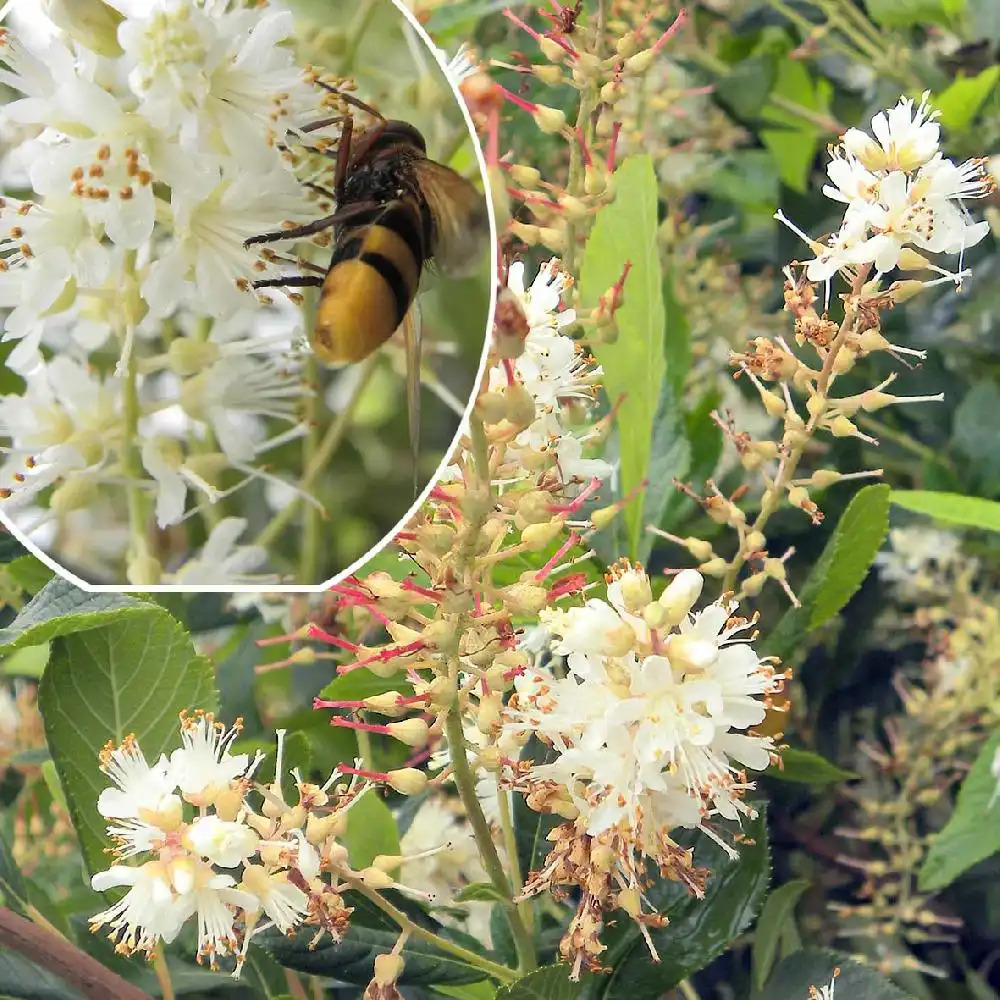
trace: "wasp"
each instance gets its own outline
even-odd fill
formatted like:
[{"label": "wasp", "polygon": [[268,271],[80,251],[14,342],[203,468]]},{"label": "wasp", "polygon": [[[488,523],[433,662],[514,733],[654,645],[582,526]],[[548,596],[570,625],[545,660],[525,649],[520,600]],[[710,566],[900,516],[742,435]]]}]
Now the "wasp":
[{"label": "wasp", "polygon": [[365,359],[402,327],[406,336],[411,440],[418,434],[419,358],[419,324],[413,308],[424,267],[430,260],[444,277],[466,277],[477,272],[490,231],[485,197],[474,185],[451,168],[428,158],[425,139],[418,129],[405,121],[388,119],[365,102],[321,82],[322,86],[371,117],[374,123],[358,133],[350,112],[307,124],[301,131],[311,131],[340,122],[341,136],[335,150],[306,148],[335,159],[332,189],[308,185],[334,202],[332,214],[300,226],[261,234],[245,241],[246,246],[304,237],[332,229],[334,236],[330,266],[317,274],[294,274],[254,281],[252,287],[319,287],[320,291],[312,333],[312,346],[319,359],[330,364],[354,363]]}]

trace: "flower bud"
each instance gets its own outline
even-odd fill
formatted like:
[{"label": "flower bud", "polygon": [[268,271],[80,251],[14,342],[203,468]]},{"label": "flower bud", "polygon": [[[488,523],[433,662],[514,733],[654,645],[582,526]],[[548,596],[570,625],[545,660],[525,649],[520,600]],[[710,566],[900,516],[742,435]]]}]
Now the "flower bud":
[{"label": "flower bud", "polygon": [[507,404],[503,393],[498,391],[488,391],[480,393],[476,400],[475,407],[477,416],[486,424],[497,424],[506,418]]},{"label": "flower bud", "polygon": [[659,605],[667,612],[667,622],[671,625],[679,624],[690,612],[702,591],[704,581],[702,575],[697,570],[689,569],[684,569],[673,578],[668,586],[661,594],[658,600]]},{"label": "flower bud", "polygon": [[684,546],[695,559],[702,560],[708,560],[713,556],[714,552],[713,548],[710,542],[693,536],[689,536],[681,541]]},{"label": "flower bud", "polygon": [[542,133],[551,134],[560,132],[566,124],[566,115],[562,110],[542,105],[536,104],[532,116]]},{"label": "flower bud", "polygon": [[625,93],[624,89],[619,81],[612,80],[605,83],[600,90],[600,101],[608,105],[612,105],[618,101]]},{"label": "flower bud", "polygon": [[591,513],[590,519],[596,531],[601,531],[608,527],[621,510],[621,505],[616,504],[595,510]]},{"label": "flower bud", "polygon": [[542,586],[517,583],[505,588],[502,592],[504,603],[512,614],[534,617],[548,603],[548,591]]},{"label": "flower bud", "polygon": [[529,246],[533,246],[539,244],[540,234],[539,226],[524,223],[514,220],[509,225],[509,231],[524,243]]},{"label": "flower bud", "polygon": [[617,40],[615,48],[617,55],[623,59],[630,58],[639,51],[640,45],[638,38],[635,32],[628,32]]},{"label": "flower bud", "polygon": [[720,557],[717,556],[700,564],[698,568],[701,573],[706,576],[717,577],[722,577],[726,573],[727,567],[726,561]]},{"label": "flower bud", "polygon": [[599,168],[593,164],[586,165],[584,171],[584,190],[586,194],[592,196],[600,194],[607,188],[607,173],[603,168]]},{"label": "flower bud", "polygon": [[532,166],[521,164],[512,164],[508,171],[511,178],[516,185],[523,189],[531,190],[537,187],[541,180],[541,172],[536,168]]},{"label": "flower bud", "polygon": [[477,728],[481,733],[490,734],[499,723],[503,705],[502,692],[493,692],[480,698],[476,719]]},{"label": "flower bud", "polygon": [[740,587],[740,591],[743,596],[750,597],[755,597],[760,594],[767,579],[767,573],[759,572],[752,575],[743,581]]},{"label": "flower bud", "polygon": [[552,86],[559,85],[563,80],[563,74],[562,70],[558,65],[552,64],[536,64],[531,67],[531,72],[540,80],[547,85]]},{"label": "flower bud", "polygon": [[521,382],[516,382],[507,386],[503,393],[506,411],[506,418],[516,427],[526,427],[534,421],[536,416],[536,401]]},{"label": "flower bud", "polygon": [[559,518],[553,518],[550,522],[543,524],[530,524],[522,532],[522,540],[532,552],[544,549],[556,539],[563,529],[563,521]]},{"label": "flower bud", "polygon": [[656,51],[651,48],[636,53],[625,60],[624,65],[624,74],[632,76],[636,76],[644,74],[650,69],[656,57]]},{"label": "flower bud", "polygon": [[388,784],[396,791],[404,795],[415,795],[423,791],[427,783],[427,777],[426,773],[411,766],[387,772]]},{"label": "flower bud", "polygon": [[554,63],[560,62],[566,57],[567,53],[565,49],[550,37],[543,35],[537,40],[541,51],[545,58]]},{"label": "flower bud", "polygon": [[899,304],[908,301],[924,290],[925,286],[924,282],[914,279],[907,279],[895,282],[888,288],[888,295],[891,302],[895,304]]},{"label": "flower bud", "polygon": [[566,247],[566,241],[565,230],[552,227],[539,227],[538,232],[539,236],[538,239],[539,243],[556,253],[561,253],[565,251]]},{"label": "flower bud", "polygon": [[764,551],[766,544],[766,539],[762,532],[758,531],[752,531],[747,534],[745,541],[745,545],[748,551],[755,552],[759,552]]},{"label": "flower bud", "polygon": [[360,880],[366,885],[375,889],[385,889],[390,888],[396,883],[391,875],[379,868],[374,866],[369,866],[358,873]]},{"label": "flower bud", "polygon": [[399,722],[389,723],[386,728],[393,738],[409,746],[417,748],[425,746],[429,738],[429,728],[427,722],[421,718],[410,718]]}]

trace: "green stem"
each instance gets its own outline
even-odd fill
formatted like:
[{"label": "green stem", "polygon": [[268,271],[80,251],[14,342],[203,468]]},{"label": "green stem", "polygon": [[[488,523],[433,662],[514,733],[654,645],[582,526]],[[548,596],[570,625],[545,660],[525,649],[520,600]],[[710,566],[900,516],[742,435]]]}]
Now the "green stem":
[{"label": "green stem", "polygon": [[[148,555],[146,498],[142,487],[143,473],[141,457],[137,443],[137,432],[141,411],[138,390],[138,365],[133,325],[129,324],[124,333],[122,343],[125,365],[122,373],[122,437],[121,460],[122,470],[127,482],[126,493],[130,534],[129,556],[132,561]],[[131,273],[135,263],[135,251],[130,251],[126,255],[123,267],[126,273]]]},{"label": "green stem", "polygon": [[[515,896],[519,895],[524,885],[518,854],[509,793],[496,781],[501,831],[503,836],[504,848],[508,861]],[[523,921],[531,933],[534,929],[534,916],[530,901],[524,900],[516,905]]]},{"label": "green stem", "polygon": [[404,931],[450,954],[483,971],[503,983],[510,983],[519,978],[519,974],[506,966],[501,965],[433,933],[424,927],[413,922],[400,910],[360,880],[351,876],[344,876],[344,880],[382,910]]},{"label": "green stem", "polygon": [[[365,389],[379,362],[379,352],[375,352],[363,362],[364,367],[357,385],[345,408],[329,426],[314,453],[309,467],[304,470],[299,485],[303,491],[308,491],[321,471],[326,467],[346,433]],[[293,518],[301,498],[294,495],[283,509],[277,513],[257,537],[253,544],[269,548]]]},{"label": "green stem", "polygon": [[518,957],[518,972],[523,975],[535,969],[537,964],[532,936],[512,899],[511,886],[493,840],[492,832],[476,793],[475,778],[468,760],[461,715],[454,709],[446,713],[445,734],[449,748],[454,780],[463,802],[485,870],[497,891],[504,897],[506,914],[513,935]]}]

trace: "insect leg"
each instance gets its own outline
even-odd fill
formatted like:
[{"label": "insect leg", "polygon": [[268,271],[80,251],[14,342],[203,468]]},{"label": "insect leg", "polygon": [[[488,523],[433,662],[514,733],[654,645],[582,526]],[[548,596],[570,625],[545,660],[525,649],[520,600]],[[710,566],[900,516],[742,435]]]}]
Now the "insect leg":
[{"label": "insect leg", "polygon": [[322,81],[316,80],[317,85],[329,92],[336,94],[347,104],[355,107],[365,112],[377,120],[385,121],[384,116],[378,111],[358,98]]},{"label": "insect leg", "polygon": [[280,278],[258,280],[250,284],[255,289],[267,287],[319,287],[323,285],[324,278],[313,275],[291,275]]},{"label": "insect leg", "polygon": [[335,224],[336,213],[300,226],[266,233],[251,237],[244,241],[244,247],[256,244],[271,242],[286,239],[297,238],[317,233],[329,228]]},{"label": "insect leg", "polygon": [[305,181],[302,185],[332,200],[336,199],[335,193],[329,189],[321,185],[311,182]]},{"label": "insect leg", "polygon": [[304,132],[314,131],[332,124],[345,121],[345,115],[332,116],[315,121],[299,127],[297,131]]}]

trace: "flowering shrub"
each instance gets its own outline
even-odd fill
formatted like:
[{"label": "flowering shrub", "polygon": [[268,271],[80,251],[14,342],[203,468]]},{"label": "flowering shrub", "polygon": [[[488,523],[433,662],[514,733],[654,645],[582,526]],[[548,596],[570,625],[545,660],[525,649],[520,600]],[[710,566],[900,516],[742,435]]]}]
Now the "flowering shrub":
[{"label": "flowering shrub", "polygon": [[[480,134],[500,233],[490,354],[470,414],[436,484],[376,557],[316,595],[89,596],[48,575],[11,544],[0,583],[10,607],[0,644],[36,675],[52,785],[65,800],[93,891],[85,916],[119,955],[149,958],[164,996],[200,963],[207,991],[228,975],[248,994],[328,992],[363,1000],[424,996],[630,1000],[715,996],[891,1000],[961,974],[985,990],[994,932],[977,924],[960,876],[977,863],[990,885],[997,834],[997,564],[998,482],[985,467],[993,438],[976,432],[992,390],[953,346],[973,322],[954,303],[976,302],[981,325],[993,314],[976,276],[992,264],[991,174],[969,127],[986,105],[958,114],[958,92],[881,62],[893,96],[866,112],[823,46],[856,67],[889,29],[825,0],[832,36],[781,3],[781,37],[734,48],[724,4],[670,15],[625,2],[481,12],[475,5],[419,4],[415,13],[456,56],[448,66]],[[11,875],[26,954],[71,969],[76,945],[41,928],[28,895]],[[142,964],[80,966],[109,996],[141,995]],[[371,31],[377,4],[363,3],[352,23],[313,40],[349,54]],[[77,872],[53,881],[52,898],[79,914]],[[676,168],[675,158],[706,153],[696,171]],[[956,425],[954,439],[938,441],[942,412]],[[201,555],[208,571],[227,557],[222,547]]]}]

